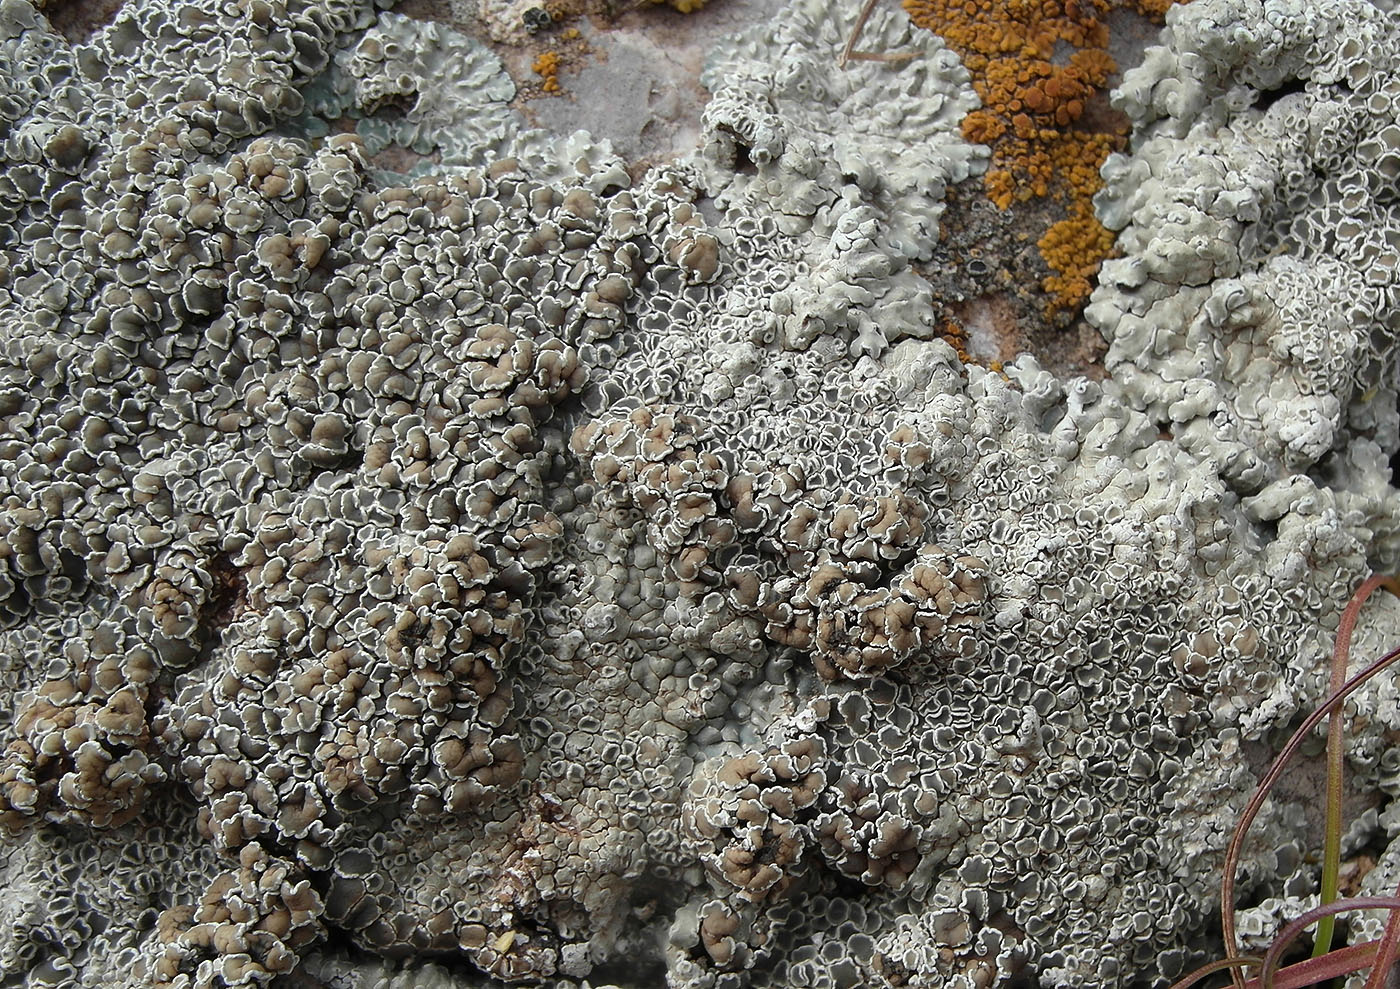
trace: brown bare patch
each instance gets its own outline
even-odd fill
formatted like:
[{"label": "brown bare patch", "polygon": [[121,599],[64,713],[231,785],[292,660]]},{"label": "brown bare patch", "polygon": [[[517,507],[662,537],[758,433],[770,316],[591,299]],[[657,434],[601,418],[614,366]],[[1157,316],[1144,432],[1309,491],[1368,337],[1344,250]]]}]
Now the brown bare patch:
[{"label": "brown bare patch", "polygon": [[40,0],[38,7],[48,18],[53,28],[71,43],[87,42],[96,32],[112,23],[126,0]]}]

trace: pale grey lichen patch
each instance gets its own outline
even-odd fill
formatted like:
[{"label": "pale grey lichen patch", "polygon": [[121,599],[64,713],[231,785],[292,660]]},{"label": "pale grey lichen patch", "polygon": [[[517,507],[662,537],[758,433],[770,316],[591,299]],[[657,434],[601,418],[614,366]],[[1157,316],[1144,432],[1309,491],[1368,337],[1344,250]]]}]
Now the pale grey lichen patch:
[{"label": "pale grey lichen patch", "polygon": [[[1384,483],[1388,467],[1379,452],[1397,444],[1395,315],[1400,309],[1400,218],[1391,189],[1400,169],[1400,67],[1391,56],[1399,30],[1393,17],[1362,3],[1295,5],[1236,2],[1174,8],[1161,47],[1149,52],[1143,66],[1128,73],[1115,99],[1136,123],[1133,154],[1110,157],[1098,206],[1127,256],[1107,263],[1087,314],[1111,342],[1106,362],[1137,404],[1186,446],[1222,464],[1222,474],[1260,520],[1274,520],[1295,505],[1337,499],[1338,508],[1365,512],[1376,534],[1371,557],[1384,570],[1400,562],[1400,497]],[[1303,474],[1322,482],[1330,491],[1316,495]]]},{"label": "pale grey lichen patch", "polygon": [[[806,0],[716,61],[705,154],[630,178],[621,160],[583,134],[406,184],[374,175],[355,136],[306,140],[305,98],[337,51],[386,56],[362,74],[364,103],[422,90],[420,52],[384,51],[385,38],[426,35],[362,5],[136,1],[90,48],[67,46],[20,0],[0,2],[4,54],[47,69],[4,100],[0,249],[0,710],[4,915],[0,984],[262,986],[297,970],[371,984],[667,986],[683,989],[1162,984],[1191,962],[1227,834],[1255,779],[1254,757],[1321,694],[1331,627],[1367,562],[1393,557],[1384,459],[1399,445],[1393,411],[1357,412],[1394,364],[1394,335],[1353,333],[1357,255],[1255,258],[1237,220],[1182,246],[1175,224],[1199,219],[1176,173],[1212,179],[1219,208],[1244,210],[1279,146],[1202,155],[1228,137],[1165,121],[1109,184],[1129,257],[1095,306],[1118,355],[1109,381],[1061,380],[1025,356],[996,373],[965,365],[927,330],[910,264],[936,235],[940,189],[982,160],[956,133],[971,94],[961,66],[882,12],[871,30],[881,44],[928,46],[925,60],[820,77],[842,34]],[[1243,868],[1261,935],[1279,898],[1308,895],[1301,806],[1282,800],[1265,810]],[[1130,348],[1151,305],[1211,307],[1217,266],[1244,286],[1288,284],[1216,350],[1209,318]],[[1386,678],[1348,707],[1359,779],[1393,790],[1394,681]],[[1285,13],[1316,34],[1373,23],[1360,3],[1322,9],[1197,0],[1194,16],[1241,39]],[[1143,70],[1174,81],[1226,43],[1175,16],[1176,41]],[[1198,367],[1228,413],[1252,401],[1253,420],[1221,439],[1191,426],[1219,413],[1177,378]],[[1236,112],[1229,49],[1179,112]],[[852,108],[902,107],[890,128],[849,142]],[[1377,608],[1356,643],[1360,660],[1400,625],[1395,606]],[[1176,112],[1171,83],[1142,86],[1142,127]],[[419,137],[440,147],[452,118],[428,116]],[[1263,400],[1312,415],[1293,433]],[[1354,154],[1388,125],[1362,117]],[[441,963],[402,978],[389,960]]]},{"label": "pale grey lichen patch", "polygon": [[[749,28],[710,54],[702,79],[714,95],[705,110],[704,157],[725,169],[725,191],[718,197],[721,205],[761,200],[792,216],[795,230],[810,230],[815,207],[828,203],[832,191],[878,208],[882,222],[880,245],[910,258],[927,257],[946,185],[986,169],[987,149],[966,143],[960,132],[961,117],[979,105],[965,68],[935,34],[915,28],[898,10],[876,7],[861,35],[876,50],[908,57],[897,63],[854,62],[837,72],[833,62],[853,27],[856,10],[815,2],[793,3],[774,22]],[[818,221],[817,237],[830,230]]]},{"label": "pale grey lichen patch", "polygon": [[[305,110],[283,129],[312,140],[324,139],[337,122],[349,120],[371,157],[393,150],[410,163],[398,171],[397,179],[455,168],[480,167],[516,151],[526,137],[521,118],[510,106],[517,89],[496,55],[482,43],[439,22],[417,20],[387,11],[368,30],[339,39],[334,57],[323,73],[306,80],[301,89]],[[395,169],[377,170],[376,179],[387,184],[395,179]]]},{"label": "pale grey lichen patch", "polygon": [[517,90],[498,59],[485,45],[437,22],[414,20],[391,12],[382,15],[357,43],[342,50],[336,57],[336,84],[345,89],[349,104],[362,118],[355,127],[371,155],[394,143],[424,155],[437,150],[443,164],[479,167],[500,156],[521,129],[519,117],[509,106]]},{"label": "pale grey lichen patch", "polygon": [[879,50],[914,55],[901,64],[858,62],[836,72],[832,61],[850,31],[856,11],[837,5],[812,2],[792,4],[775,23],[750,28],[712,54],[702,78],[714,93],[703,114],[703,159],[720,172],[711,178],[716,205],[742,215],[772,216],[781,233],[801,238],[800,260],[808,271],[771,306],[780,326],[780,340],[793,349],[806,349],[819,334],[852,335],[852,354],[878,354],[905,334],[926,338],[933,332],[927,285],[907,268],[910,261],[927,259],[935,242],[945,188],[986,168],[986,148],[965,143],[959,130],[962,117],[980,104],[957,57],[934,34],[914,28],[898,10],[876,8],[863,34]]},{"label": "pale grey lichen patch", "polygon": [[[519,45],[530,41],[530,32],[526,24],[525,12],[533,8],[543,6],[536,0],[472,0],[472,9],[467,12],[469,18],[476,18],[493,41],[505,44]],[[455,6],[461,0],[452,0]]]},{"label": "pale grey lichen patch", "polygon": [[343,117],[354,121],[354,130],[371,158],[399,148],[417,159],[403,169],[372,169],[376,183],[391,184],[418,177],[460,174],[508,158],[516,158],[532,176],[542,181],[568,181],[584,173],[595,190],[627,183],[625,163],[603,142],[581,132],[568,137],[526,127],[522,116],[511,105],[518,91],[497,55],[481,42],[437,22],[417,20],[387,11],[367,30],[342,45],[325,73],[310,81],[305,91],[306,111],[296,119],[293,129],[318,140],[330,133],[326,123]]},{"label": "pale grey lichen patch", "polygon": [[[1213,2],[1172,9],[1161,47],[1149,51],[1142,66],[1128,73],[1114,100],[1135,122],[1132,152],[1110,158],[1097,205],[1107,225],[1119,229],[1124,258],[1107,262],[1087,314],[1110,342],[1106,363],[1130,404],[1192,453],[1213,462],[1249,521],[1277,529],[1262,562],[1274,574],[1393,572],[1400,561],[1400,495],[1393,486],[1388,458],[1398,446],[1396,308],[1400,298],[1400,218],[1391,186],[1400,163],[1400,65],[1392,56],[1400,30],[1395,17],[1364,3]],[[1279,676],[1235,658],[1221,680],[1246,735],[1319,698],[1317,679],[1288,671]],[[1357,724],[1394,726],[1389,680],[1352,701]],[[1371,780],[1385,748],[1378,733],[1361,731],[1351,744],[1352,765]],[[1173,845],[1185,860],[1203,861],[1194,819]],[[1336,622],[1309,592],[1288,599],[1330,627]],[[1383,653],[1384,636],[1369,631],[1357,645],[1357,657]],[[1276,902],[1275,922],[1298,910],[1295,900]]]}]

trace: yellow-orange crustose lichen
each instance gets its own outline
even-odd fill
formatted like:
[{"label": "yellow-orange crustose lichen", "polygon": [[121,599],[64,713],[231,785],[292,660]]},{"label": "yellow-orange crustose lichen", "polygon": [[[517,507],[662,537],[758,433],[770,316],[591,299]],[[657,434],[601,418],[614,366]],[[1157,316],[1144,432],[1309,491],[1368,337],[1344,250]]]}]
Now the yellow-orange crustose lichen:
[{"label": "yellow-orange crustose lichen", "polygon": [[650,0],[654,4],[666,3],[679,12],[685,14],[692,13],[702,8],[708,0]]},{"label": "yellow-orange crustose lichen", "polygon": [[1108,28],[1105,19],[1111,6],[1125,7],[1158,20],[1173,0],[902,0],[914,23],[939,35],[965,62],[984,107],[967,115],[963,125],[964,137],[992,148],[992,161],[983,182],[988,197],[1001,209],[1032,198],[1053,197],[1063,202],[1067,215],[1051,226],[1037,243],[1052,274],[1041,287],[1052,296],[1048,314],[1077,309],[1086,298],[1099,265],[1112,249],[1113,237],[1095,220],[1089,200],[1102,184],[1097,171],[1108,154],[1123,144],[1122,129],[1102,130],[1088,125],[1084,118],[1090,102],[1105,86],[1117,67],[1107,52]]},{"label": "yellow-orange crustose lichen", "polygon": [[1114,234],[1103,226],[1094,215],[1091,204],[1086,200],[1076,200],[1072,203],[1070,216],[1053,224],[1036,243],[1042,256],[1054,273],[1045,279],[1043,287],[1053,297],[1052,308],[1076,308],[1086,300],[1093,287],[1093,279],[1102,260],[1110,255],[1114,246]]},{"label": "yellow-orange crustose lichen", "polygon": [[553,93],[559,90],[558,76],[560,56],[556,51],[546,51],[538,56],[533,62],[532,70],[543,79],[542,88],[545,92]]},{"label": "yellow-orange crustose lichen", "polygon": [[953,320],[946,320],[939,324],[936,330],[938,337],[951,345],[956,352],[959,359],[965,364],[974,363],[974,359],[967,349],[967,336],[965,328]]}]

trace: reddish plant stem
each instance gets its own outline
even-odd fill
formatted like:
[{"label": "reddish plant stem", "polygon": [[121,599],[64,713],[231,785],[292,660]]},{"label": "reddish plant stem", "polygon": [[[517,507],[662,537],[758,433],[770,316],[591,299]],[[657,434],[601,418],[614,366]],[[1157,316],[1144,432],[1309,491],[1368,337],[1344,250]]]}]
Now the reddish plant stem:
[{"label": "reddish plant stem", "polygon": [[1285,951],[1302,932],[1315,923],[1339,914],[1366,909],[1390,909],[1394,917],[1394,911],[1400,910],[1400,897],[1368,897],[1343,899],[1311,909],[1285,926],[1273,942],[1265,956],[1259,979],[1260,989],[1278,989],[1275,976]]},{"label": "reddish plant stem", "polygon": [[[1302,745],[1311,731],[1324,719],[1337,704],[1379,672],[1400,658],[1400,647],[1391,651],[1346,681],[1340,689],[1332,692],[1322,705],[1313,711],[1293,735],[1265,774],[1241,817],[1226,851],[1221,890],[1221,909],[1222,931],[1227,955],[1236,955],[1238,942],[1234,920],[1234,897],[1236,872],[1243,843],[1249,828],[1259,813],[1271,789],[1281,776],[1288,761]],[[1236,970],[1232,975],[1233,984],[1240,989],[1245,989],[1245,980]]]}]

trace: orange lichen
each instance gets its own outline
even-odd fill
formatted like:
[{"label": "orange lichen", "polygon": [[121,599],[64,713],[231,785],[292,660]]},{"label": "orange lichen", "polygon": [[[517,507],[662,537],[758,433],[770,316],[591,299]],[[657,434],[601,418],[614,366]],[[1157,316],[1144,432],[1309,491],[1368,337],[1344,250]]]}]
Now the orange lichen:
[{"label": "orange lichen", "polygon": [[542,78],[542,90],[549,93],[557,92],[560,88],[558,78],[560,57],[557,52],[552,50],[541,53],[534,61],[532,67],[533,71]]},{"label": "orange lichen", "polygon": [[965,328],[953,320],[946,320],[937,327],[936,332],[939,337],[953,347],[959,359],[965,364],[974,363],[973,358],[967,350],[967,337]]},{"label": "orange lichen", "polygon": [[1124,145],[1122,128],[1092,126],[1084,118],[1092,102],[1103,90],[1117,67],[1106,51],[1109,33],[1106,18],[1111,6],[1123,7],[1159,21],[1172,0],[902,0],[914,23],[939,35],[963,59],[983,106],[965,117],[962,133],[968,140],[989,146],[993,155],[983,183],[988,198],[1002,210],[1034,198],[1050,197],[1062,204],[1066,217],[1053,224],[1038,243],[1052,274],[1041,287],[1052,296],[1048,315],[1076,309],[1083,303],[1094,274],[1112,248],[1113,238],[1095,220],[1089,202],[1102,184],[1097,172],[1109,153]]},{"label": "orange lichen", "polygon": [[1098,222],[1087,202],[1075,202],[1071,217],[1053,224],[1036,243],[1046,262],[1056,273],[1046,279],[1044,287],[1064,308],[1077,308],[1086,301],[1093,286],[1092,280],[1101,262],[1113,249],[1114,235]]}]

